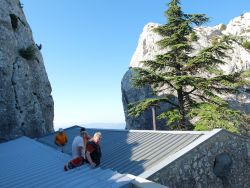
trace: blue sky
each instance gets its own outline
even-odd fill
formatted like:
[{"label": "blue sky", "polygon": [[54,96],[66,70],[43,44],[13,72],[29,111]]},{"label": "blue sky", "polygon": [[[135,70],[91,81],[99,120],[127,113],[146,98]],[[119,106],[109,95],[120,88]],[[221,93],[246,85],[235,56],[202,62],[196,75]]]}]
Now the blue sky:
[{"label": "blue sky", "polygon": [[[35,42],[43,45],[42,52],[46,69],[52,88],[55,115],[54,122],[55,128],[60,127],[65,127],[77,124],[85,124],[98,122],[105,123],[121,123],[125,122],[121,98],[121,80],[128,68],[132,56],[136,48],[139,36],[143,28],[147,23],[152,22],[164,24],[165,22],[164,12],[167,8],[166,4],[170,1],[164,0],[56,0],[43,0],[39,1],[29,0],[21,0],[26,17],[32,29]],[[183,11],[186,13],[203,13],[208,15],[211,19],[207,25],[212,26],[221,23],[227,24],[233,18],[245,12],[250,11],[250,1],[246,0],[181,0]]]}]

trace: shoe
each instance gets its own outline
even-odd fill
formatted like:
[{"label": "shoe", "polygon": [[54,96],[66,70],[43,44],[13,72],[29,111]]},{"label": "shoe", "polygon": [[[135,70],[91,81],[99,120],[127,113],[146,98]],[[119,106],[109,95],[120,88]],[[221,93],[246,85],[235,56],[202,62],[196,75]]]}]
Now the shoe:
[{"label": "shoe", "polygon": [[64,171],[68,171],[67,165],[64,165]]}]

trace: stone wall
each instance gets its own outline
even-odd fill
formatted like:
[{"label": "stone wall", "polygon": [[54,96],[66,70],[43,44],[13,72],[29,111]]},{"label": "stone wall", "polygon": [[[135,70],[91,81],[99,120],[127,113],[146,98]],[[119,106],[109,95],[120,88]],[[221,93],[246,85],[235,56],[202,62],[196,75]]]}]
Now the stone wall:
[{"label": "stone wall", "polygon": [[173,188],[246,188],[250,187],[250,140],[247,138],[235,135],[226,131],[220,131],[220,132],[184,155],[148,178],[148,179]]}]

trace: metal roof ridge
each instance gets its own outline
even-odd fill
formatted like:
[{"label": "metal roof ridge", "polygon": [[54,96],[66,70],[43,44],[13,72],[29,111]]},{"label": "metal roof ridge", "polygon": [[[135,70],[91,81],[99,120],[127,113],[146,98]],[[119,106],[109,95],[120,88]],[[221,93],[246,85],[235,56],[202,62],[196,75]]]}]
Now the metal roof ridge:
[{"label": "metal roof ridge", "polygon": [[221,130],[225,132],[228,134],[230,134],[238,137],[242,139],[245,139],[250,140],[250,138],[248,136],[237,133],[231,132],[225,129]]},{"label": "metal roof ridge", "polygon": [[206,134],[212,131],[186,131],[174,130],[168,131],[170,130],[127,130],[130,132],[140,132],[155,133],[160,133],[175,134]]},{"label": "metal roof ridge", "polygon": [[[124,129],[116,129],[100,128],[86,128],[86,130],[94,130],[99,131],[97,130],[104,131],[108,131],[125,132],[138,132],[153,133],[157,133],[174,134],[206,134],[212,131],[186,131],[174,130],[168,131],[170,130],[138,130],[130,129],[132,130]],[[70,127],[64,128],[65,131],[71,129],[77,128],[81,128],[83,126],[75,125]],[[56,131],[51,133],[50,133],[46,135],[43,136],[46,136],[52,134],[53,134],[58,131]]]},{"label": "metal roof ridge", "polygon": [[190,151],[196,147],[217,134],[223,130],[224,129],[213,129],[212,131],[208,131],[208,132],[197,139],[193,142],[177,152],[172,155],[169,156],[164,159],[164,160],[153,167],[138,175],[140,176],[138,177],[147,178],[155,173],[161,169],[174,161]]},{"label": "metal roof ridge", "polygon": [[[60,155],[67,156],[67,157],[71,157],[72,156],[67,153],[62,153],[54,148],[49,146],[50,145],[45,144],[41,142],[36,139],[33,139],[29,137],[25,136],[21,136],[21,137],[15,139],[8,142],[17,141],[20,140],[25,140],[23,141],[28,142],[37,146],[38,147],[43,149],[43,151],[54,151],[58,153],[60,153]],[[5,142],[5,143],[9,143],[7,142]]]},{"label": "metal roof ridge", "polygon": [[123,132],[127,132],[130,130],[124,129],[114,129],[100,128],[86,128],[86,130],[98,130],[96,131],[101,130],[106,131],[104,130],[109,131],[114,131]]},{"label": "metal roof ridge", "polygon": [[[37,137],[33,139],[37,139],[47,136],[52,135],[58,132],[58,130],[53,130],[55,131],[50,132],[38,137]],[[68,127],[62,129],[67,130],[76,128],[80,128],[78,129],[82,128],[82,127],[78,125],[75,125]]]},{"label": "metal roof ridge", "polygon": [[85,128],[88,130],[95,130],[99,131],[97,130],[109,131],[126,132],[134,132],[151,133],[157,133],[178,134],[206,134],[210,132],[212,131],[187,131],[171,130],[172,131],[166,130],[132,130],[134,129],[130,130],[124,129],[125,130],[121,129],[114,129],[98,128]]},{"label": "metal roof ridge", "polygon": [[0,145],[3,144],[9,143],[12,142],[19,140],[27,140],[25,141],[29,140],[33,140],[33,139],[26,136],[20,136],[15,138],[2,143],[0,143]]},{"label": "metal roof ridge", "polygon": [[[87,129],[92,130],[102,130],[117,131],[129,131],[126,129],[115,129],[101,128],[89,128],[84,125],[73,125],[73,126],[65,128],[64,129],[65,131],[70,129],[79,128],[79,129],[83,127],[85,127],[86,130],[89,130]],[[59,131],[54,131],[57,132]]]}]

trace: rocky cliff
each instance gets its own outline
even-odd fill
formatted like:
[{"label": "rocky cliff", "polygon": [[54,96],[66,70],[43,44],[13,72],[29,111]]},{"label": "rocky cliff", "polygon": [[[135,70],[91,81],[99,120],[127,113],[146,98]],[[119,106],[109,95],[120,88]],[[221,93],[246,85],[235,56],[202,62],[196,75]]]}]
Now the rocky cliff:
[{"label": "rocky cliff", "polygon": [[[164,52],[155,43],[162,38],[152,30],[160,24],[153,23],[149,23],[144,27],[143,31],[140,36],[136,50],[131,60],[130,65],[130,69],[127,71],[122,80],[122,100],[124,108],[126,123],[126,129],[147,129],[152,126],[152,116],[150,112],[143,113],[140,117],[136,118],[128,116],[127,111],[128,104],[148,97],[154,97],[151,88],[145,87],[146,88],[137,89],[132,87],[131,78],[131,68],[136,67],[143,67],[141,61],[146,60],[154,59],[156,54],[160,54]],[[212,44],[213,41],[219,36],[223,34],[229,35],[228,34],[240,36],[244,36],[250,40],[250,13],[245,13],[240,16],[235,18],[228,23],[228,25],[220,24],[214,27],[198,27],[194,29],[196,33],[199,38],[199,40],[193,44],[194,49],[197,49],[193,52],[195,53],[199,50]],[[234,43],[232,46],[233,48],[228,55],[231,57],[225,60],[228,63],[220,67],[224,72],[228,73],[246,69],[250,68],[250,53],[239,45]],[[240,94],[236,96],[225,96],[229,101],[232,107],[245,111],[246,113],[250,113],[250,95],[246,92]],[[167,110],[168,106],[161,105],[160,108],[156,109],[156,113],[159,114],[163,110]],[[164,128],[164,121],[157,121],[158,130]]]},{"label": "rocky cliff", "polygon": [[42,56],[40,51],[41,46],[35,44],[32,34],[32,32],[27,22],[19,0],[1,0],[0,3],[0,80],[0,141],[11,139],[23,135],[34,137],[53,131],[53,126],[54,106],[51,94],[51,87],[45,68]]}]

